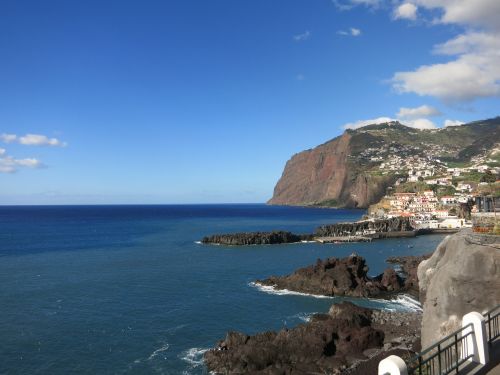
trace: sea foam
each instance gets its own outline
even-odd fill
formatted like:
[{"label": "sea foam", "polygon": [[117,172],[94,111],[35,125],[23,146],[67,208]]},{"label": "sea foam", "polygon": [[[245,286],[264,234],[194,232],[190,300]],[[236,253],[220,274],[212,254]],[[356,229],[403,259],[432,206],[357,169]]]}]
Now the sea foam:
[{"label": "sea foam", "polygon": [[194,347],[196,348],[191,348],[181,353],[180,356],[181,359],[189,364],[191,368],[199,367],[199,366],[203,365],[203,354],[209,350],[208,348],[198,348]]},{"label": "sea foam", "polygon": [[147,362],[148,361],[152,360],[163,352],[167,351],[169,349],[169,345],[168,343],[157,349],[147,358]]},{"label": "sea foam", "polygon": [[421,312],[423,311],[421,303],[417,300],[410,296],[405,294],[401,294],[396,297],[396,298],[391,300],[390,302],[395,304],[399,307],[403,307],[404,310],[417,312]]},{"label": "sea foam", "polygon": [[294,315],[290,316],[287,317],[288,320],[298,320],[304,322],[309,322],[314,314],[318,314],[315,312],[309,313],[305,313],[298,313]]},{"label": "sea foam", "polygon": [[[349,301],[355,303],[359,301],[366,301],[366,302],[378,305],[383,309],[391,311],[414,312],[423,312],[420,302],[410,296],[405,294],[401,294],[390,300],[370,298],[343,297],[337,296],[329,296],[317,295],[293,291],[286,289],[278,289],[274,286],[267,286],[254,282],[250,282],[248,285],[255,288],[264,293],[283,296],[286,295],[291,295],[309,297],[321,299],[329,299],[341,301]],[[366,307],[370,307],[375,308],[375,306],[365,306]]]},{"label": "sea foam", "polygon": [[316,298],[321,299],[332,299],[337,297],[310,294],[301,292],[291,291],[287,289],[278,289],[277,290],[275,286],[268,286],[264,285],[254,282],[250,282],[248,285],[257,289],[262,292],[269,294],[278,295],[289,295],[304,296]]}]

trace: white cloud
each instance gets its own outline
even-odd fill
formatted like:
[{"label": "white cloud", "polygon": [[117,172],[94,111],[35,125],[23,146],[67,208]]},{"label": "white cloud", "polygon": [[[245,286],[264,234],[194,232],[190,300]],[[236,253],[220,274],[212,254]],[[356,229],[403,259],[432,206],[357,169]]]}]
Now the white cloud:
[{"label": "white cloud", "polygon": [[404,3],[400,5],[394,10],[394,11],[393,15],[395,19],[404,19],[415,20],[417,17],[417,6],[411,3]]},{"label": "white cloud", "polygon": [[293,36],[293,39],[297,42],[305,41],[309,39],[311,36],[311,32],[309,31],[305,31],[304,33]]},{"label": "white cloud", "polygon": [[468,33],[459,35],[453,39],[441,44],[434,46],[433,52],[436,54],[449,55],[451,56],[456,55],[477,53],[484,54],[486,53],[494,55],[500,48],[500,34],[480,32],[470,32]]},{"label": "white cloud", "polygon": [[444,127],[455,126],[459,126],[464,124],[464,122],[457,120],[452,120],[447,119],[444,123]]},{"label": "white cloud", "polygon": [[422,105],[422,106],[414,108],[401,107],[397,115],[398,118],[414,119],[441,115],[441,112],[437,109],[433,107],[426,105]]},{"label": "white cloud", "polygon": [[412,0],[415,4],[431,10],[435,9],[441,12],[435,22],[453,24],[459,24],[467,26],[476,26],[499,30],[500,28],[500,1],[496,0]]},{"label": "white cloud", "polygon": [[3,133],[5,134],[0,134],[0,141],[7,143],[13,143],[15,142],[23,145],[46,146],[56,146],[63,147],[67,146],[67,142],[63,142],[56,138],[50,138],[44,135],[36,134],[27,134],[23,136],[19,136],[15,134],[9,134]]},{"label": "white cloud", "polygon": [[2,162],[1,158],[0,161],[0,173],[13,173],[17,171],[15,167],[7,165],[3,165]]},{"label": "white cloud", "polygon": [[351,36],[360,36],[362,33],[360,29],[354,28],[352,27],[348,30],[340,30],[336,33],[340,35]]},{"label": "white cloud", "polygon": [[32,168],[39,168],[43,166],[43,165],[40,160],[33,158],[26,158],[24,159],[14,159],[15,164],[19,166],[22,166]]},{"label": "white cloud", "polygon": [[500,0],[412,0],[412,3],[429,10],[434,10],[440,13],[433,23],[457,24],[465,27],[467,31],[450,40],[434,46],[433,52],[440,55],[451,56],[451,61],[437,64],[423,65],[412,71],[396,72],[393,76],[393,86],[399,93],[413,93],[423,96],[434,96],[446,102],[463,102],[472,101],[479,98],[491,97],[500,95]]},{"label": "white cloud", "polygon": [[343,126],[344,129],[358,129],[369,125],[380,124],[391,122],[399,122],[404,125],[410,127],[417,129],[434,129],[438,127],[431,121],[427,119],[423,118],[414,119],[406,120],[399,119],[399,120],[388,117],[380,117],[374,119],[355,121],[357,122],[348,123]]},{"label": "white cloud", "polygon": [[434,129],[438,127],[431,121],[425,118],[417,118],[419,119],[407,120],[401,120],[401,123],[407,126],[418,129],[422,130],[423,129]]},{"label": "white cloud", "polygon": [[11,143],[15,141],[16,141],[17,137],[15,134],[5,134],[5,133],[0,135],[0,140],[1,140],[5,143]]},{"label": "white cloud", "polygon": [[356,28],[350,28],[351,35],[353,36],[357,36],[361,35],[361,30]]},{"label": "white cloud", "polygon": [[43,163],[39,160],[34,158],[17,159],[11,156],[5,155],[5,151],[0,157],[0,173],[13,173],[18,171],[18,167],[35,168],[40,168],[44,167]]},{"label": "white cloud", "polygon": [[367,120],[362,120],[355,122],[348,123],[343,126],[344,129],[358,129],[364,126],[398,121],[403,125],[417,129],[436,129],[437,127],[435,123],[424,117],[437,116],[441,115],[441,112],[435,108],[427,105],[423,105],[415,108],[402,107],[397,114],[397,119],[385,116]]},{"label": "white cloud", "polygon": [[378,117],[378,118],[366,120],[362,120],[350,123],[346,123],[343,127],[345,129],[357,129],[368,125],[379,124],[396,121],[395,119],[387,117]]},{"label": "white cloud", "polygon": [[26,145],[40,145],[55,146],[59,146],[63,147],[67,144],[55,138],[50,138],[44,135],[34,134],[26,134],[26,135],[18,138],[18,142],[21,144]]},{"label": "white cloud", "polygon": [[6,150],[2,148],[0,148],[0,156],[5,155],[6,154]]},{"label": "white cloud", "polygon": [[[422,66],[412,72],[396,72],[393,77],[393,86],[399,93],[407,93],[412,92],[422,96],[428,95],[437,97],[445,101],[458,102],[470,101],[482,97],[496,96],[500,94],[500,50],[487,48],[483,49],[476,44],[473,48],[477,51],[462,54],[456,60],[446,63]],[[465,44],[459,47],[457,43],[444,44],[435,47],[435,51],[451,51],[455,48],[465,48]],[[467,35],[463,35],[461,39],[467,39]]]}]

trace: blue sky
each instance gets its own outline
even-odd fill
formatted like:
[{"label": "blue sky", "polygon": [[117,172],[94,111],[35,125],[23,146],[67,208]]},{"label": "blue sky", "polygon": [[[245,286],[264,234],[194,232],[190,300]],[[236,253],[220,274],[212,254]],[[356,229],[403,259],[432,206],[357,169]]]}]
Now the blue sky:
[{"label": "blue sky", "polygon": [[78,1],[2,1],[0,18],[0,204],[266,202],[287,161],[294,153],[316,146],[342,133],[345,127],[356,127],[387,118],[400,120],[409,125],[422,128],[436,127],[499,116],[500,44],[500,8],[498,0],[414,0],[405,2],[393,0],[246,0]]}]

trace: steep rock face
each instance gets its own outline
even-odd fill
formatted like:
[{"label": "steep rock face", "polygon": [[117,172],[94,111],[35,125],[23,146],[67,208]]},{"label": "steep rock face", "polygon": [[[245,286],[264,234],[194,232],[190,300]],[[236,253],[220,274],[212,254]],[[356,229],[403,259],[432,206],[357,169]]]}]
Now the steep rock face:
[{"label": "steep rock face", "polygon": [[312,204],[329,199],[335,199],[339,198],[343,190],[343,186],[347,178],[347,156],[350,152],[349,143],[351,136],[347,133],[311,150],[304,151],[295,155],[287,162],[282,176],[275,187],[273,197],[268,204],[286,205],[291,204]]},{"label": "steep rock face", "polygon": [[383,196],[387,187],[392,185],[394,178],[390,176],[381,176],[377,177],[362,173],[358,173],[349,160],[351,145],[352,135],[347,132],[340,136],[311,150],[304,151],[293,156],[287,163],[283,173],[274,190],[274,194],[267,204],[282,205],[311,205],[320,204],[336,206],[364,208],[377,201]]},{"label": "steep rock face", "polygon": [[444,336],[459,328],[462,317],[467,313],[473,311],[482,312],[500,304],[500,236],[475,235],[469,230],[463,230],[455,235],[445,238],[437,248],[431,258],[420,263],[418,270],[418,275],[421,299],[425,299],[423,308],[422,329],[422,347],[427,347]]},{"label": "steep rock face", "polygon": [[312,205],[366,208],[370,205],[379,201],[389,186],[393,186],[397,179],[406,173],[403,169],[382,166],[395,155],[405,158],[412,157],[431,156],[437,159],[464,162],[470,161],[472,157],[480,155],[500,142],[500,117],[492,119],[475,122],[458,127],[448,127],[438,130],[433,129],[417,131],[396,121],[382,124],[373,124],[357,129],[348,129],[344,134],[310,150],[301,152],[293,156],[287,163],[280,179],[275,187],[273,196],[268,203],[278,205]]},{"label": "steep rock face", "polygon": [[379,176],[377,177],[365,174],[352,175],[351,173],[352,178],[356,178],[353,184],[345,184],[344,187],[343,194],[340,198],[340,202],[345,202],[344,206],[348,207],[367,208],[372,204],[379,201],[384,195],[388,187],[393,185],[395,178],[391,176]]}]

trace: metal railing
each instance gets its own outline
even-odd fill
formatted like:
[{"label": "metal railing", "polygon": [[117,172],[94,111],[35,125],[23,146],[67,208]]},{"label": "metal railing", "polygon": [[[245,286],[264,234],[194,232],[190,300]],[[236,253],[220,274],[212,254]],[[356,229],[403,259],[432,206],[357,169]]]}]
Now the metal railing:
[{"label": "metal railing", "polygon": [[472,324],[469,324],[450,334],[430,347],[419,353],[411,359],[408,365],[408,373],[411,375],[446,375],[454,372],[458,373],[460,366],[466,362],[469,358],[473,357],[473,353],[469,353],[469,349],[468,341],[473,339],[474,330]]},{"label": "metal railing", "polygon": [[489,347],[493,346],[494,342],[500,337],[500,305],[498,305],[484,314],[483,315],[485,318],[486,331]]}]

